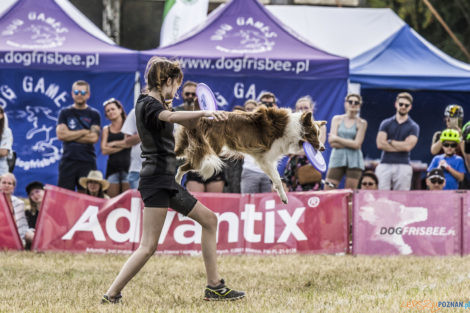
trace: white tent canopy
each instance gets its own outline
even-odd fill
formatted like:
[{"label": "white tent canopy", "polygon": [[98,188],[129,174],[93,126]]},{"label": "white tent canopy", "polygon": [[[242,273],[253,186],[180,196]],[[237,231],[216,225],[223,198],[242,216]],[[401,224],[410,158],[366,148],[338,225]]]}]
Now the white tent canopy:
[{"label": "white tent canopy", "polygon": [[337,55],[352,59],[373,48],[380,44],[399,30],[405,25],[405,22],[390,9],[348,8],[339,8],[308,6],[298,6],[270,5],[266,8],[277,17],[282,22],[307,40],[316,47]]}]

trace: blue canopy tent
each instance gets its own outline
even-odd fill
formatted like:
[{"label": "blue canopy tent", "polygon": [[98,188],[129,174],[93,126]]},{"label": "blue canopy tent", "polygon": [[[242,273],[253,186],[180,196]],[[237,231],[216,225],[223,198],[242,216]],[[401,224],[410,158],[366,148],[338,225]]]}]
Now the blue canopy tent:
[{"label": "blue canopy tent", "polygon": [[[57,139],[55,131],[59,110],[74,103],[70,94],[72,83],[77,80],[85,80],[91,84],[91,97],[87,104],[101,111],[102,125],[107,124],[101,105],[105,99],[112,97],[119,99],[129,111],[133,106],[135,77],[138,66],[138,53],[115,45],[112,41],[66,0],[4,0],[0,5],[0,104],[6,111],[14,139],[13,149],[17,152],[18,158],[14,172],[18,179],[17,193],[25,195],[24,186],[35,179],[50,184],[57,184],[58,164],[61,157],[62,143]],[[98,168],[104,172],[107,159],[101,155],[97,143]]]},{"label": "blue canopy tent", "polygon": [[380,152],[376,147],[375,141],[380,121],[396,113],[393,105],[396,96],[400,91],[407,90],[414,96],[414,104],[410,116],[420,125],[421,131],[418,143],[410,157],[429,163],[431,159],[430,148],[433,133],[445,127],[443,120],[443,113],[446,105],[453,103],[463,106],[468,119],[470,112],[470,65],[451,58],[423,38],[403,21],[391,9],[351,8],[330,8],[310,6],[267,6],[268,10],[283,22],[300,34],[315,46],[334,54],[350,58],[350,82],[359,84],[364,103],[361,116],[368,121],[368,128],[363,146],[364,157],[375,159],[380,157]]},{"label": "blue canopy tent", "polygon": [[263,91],[271,91],[277,96],[278,106],[294,108],[296,100],[303,96],[309,95],[316,101],[315,118],[319,120],[331,120],[332,116],[344,111],[343,100],[347,91],[348,59],[326,53],[309,45],[295,34],[286,30],[281,23],[256,0],[232,0],[212,13],[204,24],[174,44],[142,53],[142,70],[150,56],[156,55],[178,59],[183,67],[185,79],[208,84],[214,92],[220,109],[230,110],[236,105],[243,105],[247,99],[257,99]]}]

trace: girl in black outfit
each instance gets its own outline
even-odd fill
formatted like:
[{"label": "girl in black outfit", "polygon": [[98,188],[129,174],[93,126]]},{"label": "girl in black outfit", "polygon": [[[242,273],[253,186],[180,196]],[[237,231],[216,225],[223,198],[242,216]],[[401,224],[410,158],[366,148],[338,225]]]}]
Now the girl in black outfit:
[{"label": "girl in black outfit", "polygon": [[207,285],[205,291],[205,300],[232,300],[244,297],[244,293],[228,288],[218,274],[216,257],[217,216],[205,206],[198,201],[188,192],[175,182],[176,166],[176,160],[174,149],[173,123],[178,123],[189,128],[196,123],[196,119],[204,117],[212,117],[216,120],[221,122],[227,119],[226,113],[222,111],[174,111],[171,106],[171,102],[182,82],[183,74],[178,63],[164,58],[154,57],[148,62],[146,72],[147,92],[140,96],[135,106],[136,122],[139,135],[141,139],[142,156],[145,160],[142,164],[140,176],[139,190],[145,205],[143,216],[143,227],[142,236],[139,248],[135,251],[125,264],[109,289],[102,299],[102,303],[118,303],[121,297],[120,292],[124,287],[137,273],[155,252],[166,216],[169,207],[180,213],[197,221],[202,227],[201,245],[207,278]]}]

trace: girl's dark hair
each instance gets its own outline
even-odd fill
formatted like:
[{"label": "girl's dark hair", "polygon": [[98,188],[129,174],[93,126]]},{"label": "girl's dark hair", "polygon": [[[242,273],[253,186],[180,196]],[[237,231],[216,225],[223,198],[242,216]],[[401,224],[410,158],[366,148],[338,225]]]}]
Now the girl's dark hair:
[{"label": "girl's dark hair", "polygon": [[124,122],[126,118],[126,113],[122,104],[120,101],[114,98],[111,98],[103,102],[103,107],[105,111],[105,117],[106,115],[106,106],[113,103],[117,106],[118,109],[121,109],[121,113],[122,121]]},{"label": "girl's dark hair", "polygon": [[[167,81],[170,78],[177,81],[181,83],[183,79],[183,73],[178,62],[176,61],[169,60],[163,57],[153,56],[148,62],[146,68],[145,74],[146,88],[144,89],[144,93],[148,93],[154,88],[161,93],[161,88]],[[164,103],[165,103],[165,99],[159,99]]]},{"label": "girl's dark hair", "polygon": [[[101,184],[100,183],[100,188],[97,196],[95,197],[101,198],[105,198],[103,189],[101,188],[103,188]],[[91,195],[91,194],[88,188],[86,188],[86,193],[87,195]]]},{"label": "girl's dark hair", "polygon": [[0,106],[0,112],[3,113],[3,117],[4,118],[0,119],[0,139],[2,136],[4,131],[5,125],[5,123],[6,115],[2,106]]},{"label": "girl's dark hair", "polygon": [[357,189],[362,189],[362,182],[364,177],[368,177],[375,181],[374,182],[378,187],[378,179],[374,172],[369,170],[366,171],[365,170],[359,180]]}]

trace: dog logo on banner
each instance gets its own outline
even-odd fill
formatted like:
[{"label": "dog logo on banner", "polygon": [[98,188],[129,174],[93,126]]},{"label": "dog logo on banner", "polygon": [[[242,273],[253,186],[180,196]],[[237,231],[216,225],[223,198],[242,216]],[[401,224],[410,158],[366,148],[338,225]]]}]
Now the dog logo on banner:
[{"label": "dog logo on banner", "polygon": [[13,47],[18,48],[35,49],[54,48],[62,46],[66,38],[63,34],[69,32],[68,28],[64,27],[61,22],[52,17],[46,15],[46,13],[30,11],[24,19],[17,18],[13,19],[1,33],[1,36],[6,38],[6,44]]},{"label": "dog logo on banner", "polygon": [[271,51],[276,42],[272,39],[278,36],[276,32],[272,31],[268,25],[251,17],[238,17],[234,25],[232,25],[225,23],[219,26],[210,39],[213,41],[220,42],[216,45],[216,49],[223,52],[232,53],[261,53]]},{"label": "dog logo on banner", "polygon": [[[428,220],[428,209],[423,207],[409,207],[399,202],[383,198],[375,199],[374,195],[370,194],[365,195],[366,203],[358,209],[361,219],[376,227],[376,230],[374,231],[373,240],[386,242],[397,248],[400,254],[407,255],[413,252],[411,246],[404,242],[403,236],[403,232],[395,230],[401,229],[411,224]],[[389,229],[394,230],[386,235],[381,235],[381,229]]]},{"label": "dog logo on banner", "polygon": [[61,157],[61,142],[57,139],[55,130],[57,125],[58,115],[62,105],[66,103],[68,92],[64,90],[62,92],[59,85],[54,83],[46,83],[45,78],[41,77],[37,79],[26,75],[22,81],[22,89],[16,92],[9,88],[9,91],[15,95],[4,101],[8,106],[4,105],[9,121],[9,125],[13,132],[14,136],[14,148],[17,152],[17,157],[16,166],[26,170],[40,168],[44,168],[59,161]]}]

